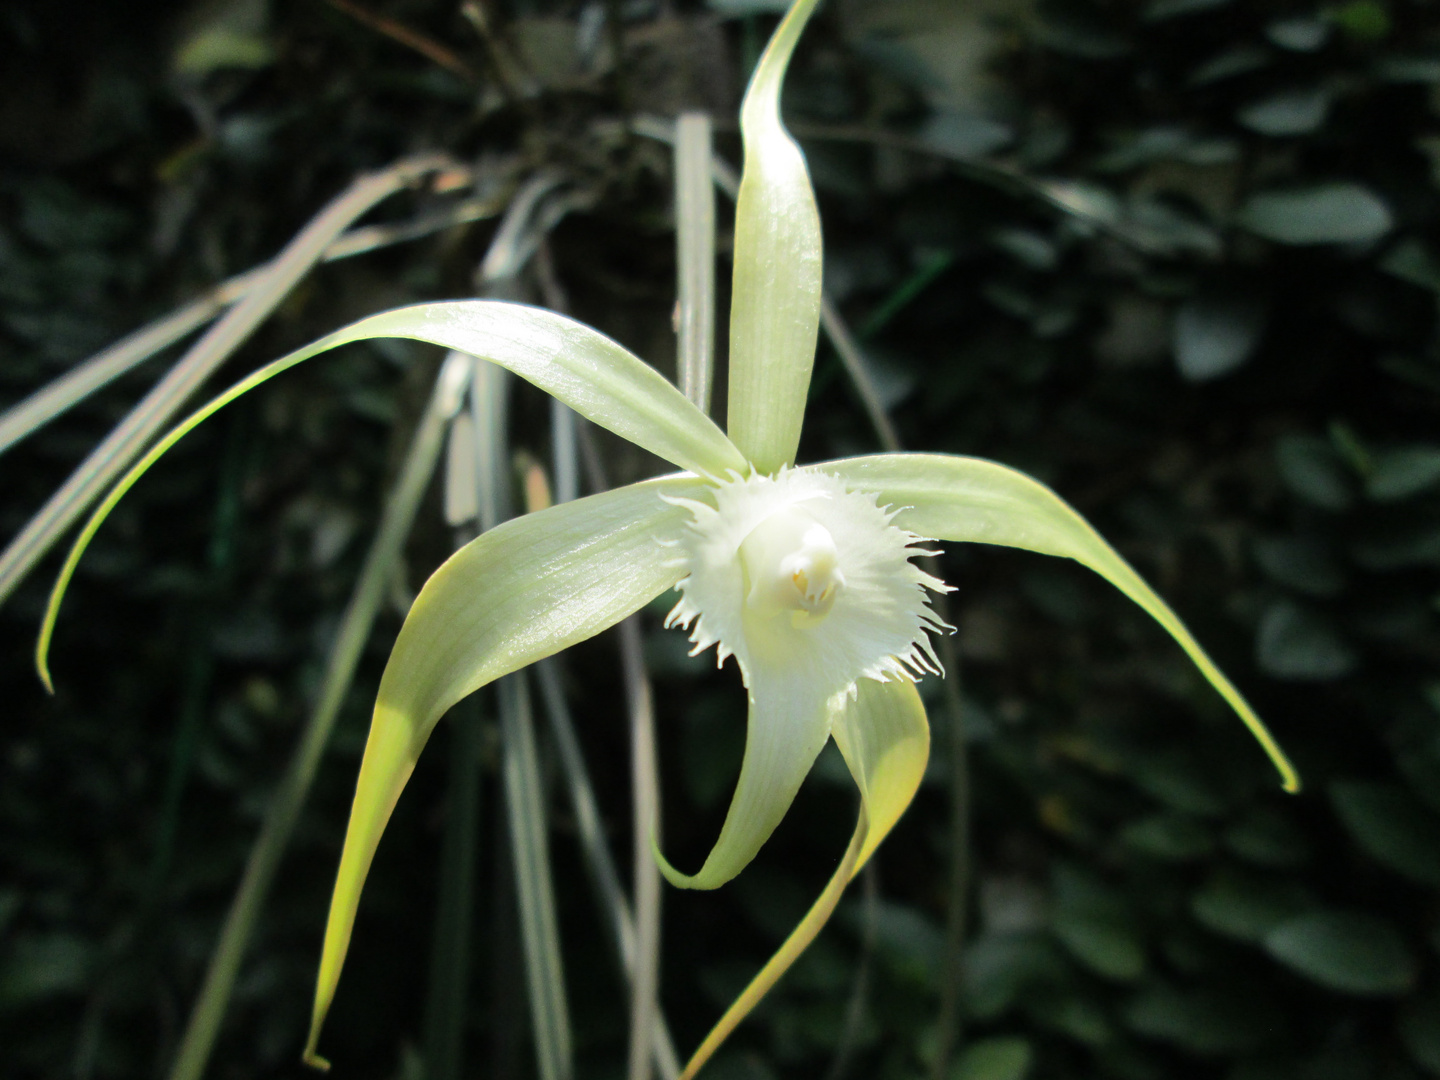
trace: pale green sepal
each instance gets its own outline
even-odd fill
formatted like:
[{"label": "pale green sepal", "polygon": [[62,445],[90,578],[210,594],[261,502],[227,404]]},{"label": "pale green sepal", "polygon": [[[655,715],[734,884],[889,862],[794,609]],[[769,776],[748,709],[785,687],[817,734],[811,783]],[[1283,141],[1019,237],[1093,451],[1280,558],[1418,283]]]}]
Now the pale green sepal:
[{"label": "pale green sepal", "polygon": [[797,41],[818,0],[797,0],[777,29],[755,70],[741,110],[744,164],[736,207],[729,356],[728,430],[731,438],[761,473],[772,473],[795,460],[817,342],[822,278],[822,243],[817,206],[803,155],[783,126],[778,105],[784,75]]},{"label": "pale green sepal", "polygon": [[882,501],[899,510],[896,525],[939,540],[979,542],[1020,548],[1077,560],[1106,578],[1149,614],[1178,642],[1210,683],[1233,708],[1276,766],[1286,791],[1299,791],[1299,776],[1262,721],[1187,630],[1182,621],[1085,519],[1045,485],[1011,468],[983,459],[927,454],[890,454],[854,458],[816,466],[845,480],[856,489],[877,493]]},{"label": "pale green sepal", "polygon": [[661,498],[697,498],[707,486],[695,477],[665,477],[574,501],[509,520],[459,550],[429,579],[408,614],[382,677],[328,917],[306,1058],[314,1061],[318,1033],[338,982],[363,882],[387,820],[422,748],[440,717],[457,701],[491,681],[599,633],[675,584],[680,573],[663,541],[675,537],[689,512]]},{"label": "pale green sepal", "polygon": [[720,1045],[791,966],[829,920],[845,888],[900,817],[918,789],[928,760],[929,728],[925,712],[914,684],[904,679],[884,683],[862,678],[856,685],[856,696],[843,695],[831,701],[832,732],[861,791],[861,808],[855,832],[840,865],[819,898],[784,943],[725,1012],[687,1064],[680,1080],[692,1079]]},{"label": "pale green sepal", "polygon": [[713,889],[730,880],[749,863],[780,822],[830,734],[834,688],[817,684],[799,665],[786,665],[783,657],[753,657],[747,673],[750,706],[745,747],[740,776],[720,835],[700,870],[692,876],[678,872],[656,851],[658,865],[666,878],[678,888]]},{"label": "pale green sepal", "polygon": [[659,372],[601,333],[577,321],[548,310],[503,301],[467,300],[416,305],[369,317],[325,339],[329,347],[360,338],[405,337],[434,343],[496,363],[538,386],[586,418],[683,469],[717,478],[748,470],[747,462],[722,431]]},{"label": "pale green sepal", "polygon": [[48,691],[53,689],[46,658],[63,595],[88,544],[120,499],[178,441],[221,408],[270,379],[316,355],[354,341],[383,337],[403,337],[434,343],[496,363],[530,381],[587,418],[684,469],[720,479],[731,473],[749,473],[749,464],[718,427],[654,369],[596,330],[554,312],[507,302],[472,300],[417,305],[382,313],[350,325],[262,367],[200,407],[166,433],[109,491],[81,530],[53,586],[36,647],[36,668]]},{"label": "pale green sepal", "polygon": [[859,871],[910,804],[922,780],[928,760],[931,734],[925,709],[914,683],[904,680],[881,683],[863,678],[857,685],[857,698],[835,714],[832,734],[859,787],[868,818],[868,829],[855,871]]}]

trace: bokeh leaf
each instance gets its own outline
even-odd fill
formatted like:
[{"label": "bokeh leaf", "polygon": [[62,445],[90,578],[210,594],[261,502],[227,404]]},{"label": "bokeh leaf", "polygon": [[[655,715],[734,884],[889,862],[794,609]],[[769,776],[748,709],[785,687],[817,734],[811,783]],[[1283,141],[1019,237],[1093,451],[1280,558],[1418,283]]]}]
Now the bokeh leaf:
[{"label": "bokeh leaf", "polygon": [[1279,243],[1297,245],[1336,243],[1368,243],[1382,238],[1393,227],[1393,217],[1387,204],[1370,189],[1356,183],[1334,182],[1287,190],[1257,193],[1248,199],[1238,213],[1238,222],[1255,234]]},{"label": "bokeh leaf", "polygon": [[1369,854],[1384,865],[1422,884],[1440,887],[1440,818],[1401,785],[1380,782],[1344,781],[1331,784],[1329,792],[1335,811],[1356,842]]},{"label": "bokeh leaf", "polygon": [[1276,959],[1297,972],[1332,990],[1363,996],[1388,996],[1406,993],[1413,984],[1418,970],[1415,958],[1394,926],[1376,916],[1355,912],[1324,911],[1300,915],[1277,926],[1263,939],[1266,950]]}]

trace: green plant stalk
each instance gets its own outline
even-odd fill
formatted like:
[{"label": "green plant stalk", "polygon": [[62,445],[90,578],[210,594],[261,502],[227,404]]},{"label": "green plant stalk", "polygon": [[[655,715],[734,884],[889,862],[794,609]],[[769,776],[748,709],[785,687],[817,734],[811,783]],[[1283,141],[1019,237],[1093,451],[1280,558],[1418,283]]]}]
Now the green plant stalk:
[{"label": "green plant stalk", "polygon": [[92,452],[0,555],[0,603],[68,528],[115,479],[120,476],[200,385],[241,345],[321,257],[327,248],[350,224],[382,200],[448,164],[443,157],[429,156],[404,160],[380,172],[361,177],[310,222],[268,267],[262,281],[203,335]]},{"label": "green plant stalk", "polygon": [[[205,705],[215,665],[208,634],[208,619],[213,611],[213,602],[206,598],[191,611],[192,629],[179,718],[174,738],[146,894],[146,903],[151,906],[158,898],[172,861],[180,821],[183,795],[203,727]],[[212,589],[220,586],[231,568],[239,517],[244,445],[240,416],[233,417],[223,462],[208,559]]]},{"label": "green plant stalk", "polygon": [[[497,692],[502,741],[502,771],[524,953],[537,1067],[541,1080],[569,1080],[573,1075],[573,1054],[550,862],[542,776],[525,672],[499,679]],[[471,410],[477,458],[476,473],[480,488],[478,502],[482,533],[510,517],[508,440],[506,398],[509,373],[492,365],[476,363],[471,388]]]},{"label": "green plant stalk", "polygon": [[[555,657],[538,662],[534,669],[567,788],[587,871],[606,920],[622,973],[627,982],[633,981],[636,949],[633,916],[605,837],[598,805],[564,694],[559,663]],[[679,1061],[664,1017],[658,1006],[651,1046],[655,1067],[664,1080],[675,1080],[679,1072]]]},{"label": "green plant stalk", "polygon": [[573,1075],[573,1057],[549,858],[547,827],[538,755],[525,672],[518,672],[497,682],[503,748],[503,772],[530,1004],[538,1072],[541,1080],[569,1080]]},{"label": "green plant stalk", "polygon": [[460,1080],[464,1070],[464,1034],[471,965],[471,949],[481,786],[479,758],[483,719],[477,698],[471,698],[450,711],[452,744],[450,748],[445,830],[440,876],[439,902],[435,920],[424,1026],[425,1080]]},{"label": "green plant stalk", "polygon": [[652,1047],[656,1026],[661,936],[661,893],[659,868],[650,851],[660,840],[658,774],[655,739],[653,694],[645,667],[637,613],[621,622],[618,629],[631,732],[633,887],[636,907],[634,972],[631,984],[631,1014],[628,1080],[649,1080]]},{"label": "green plant stalk", "polygon": [[678,382],[681,390],[701,411],[709,413],[713,375],[715,320],[715,210],[714,187],[711,177],[711,126],[707,113],[684,113],[676,121],[674,146],[678,287]]},{"label": "green plant stalk", "polygon": [[[970,786],[967,736],[965,731],[959,655],[952,638],[945,636],[938,641],[938,653],[948,676],[940,684],[949,728],[949,792],[950,796],[949,875],[944,955],[941,967],[941,989],[936,1025],[936,1049],[931,1074],[934,1080],[943,1080],[949,1074],[949,1064],[962,1043],[964,1019],[962,1009],[963,965],[973,867],[970,837]],[[941,618],[948,621],[948,597],[939,597],[935,609]]]},{"label": "green plant stalk", "polygon": [[827,294],[821,298],[821,325],[838,356],[876,434],[881,447],[893,453],[901,448],[898,436],[887,414],[868,370],[868,364],[858,343]]},{"label": "green plant stalk", "polygon": [[438,458],[447,421],[457,410],[471,369],[468,357],[445,363],[394,488],[388,496],[377,533],[365,561],[330,654],[318,700],[295,753],[273,797],[229,910],[168,1080],[200,1080],[208,1062],[246,947],[302,808],[377,613],[386,596],[408,534]]}]

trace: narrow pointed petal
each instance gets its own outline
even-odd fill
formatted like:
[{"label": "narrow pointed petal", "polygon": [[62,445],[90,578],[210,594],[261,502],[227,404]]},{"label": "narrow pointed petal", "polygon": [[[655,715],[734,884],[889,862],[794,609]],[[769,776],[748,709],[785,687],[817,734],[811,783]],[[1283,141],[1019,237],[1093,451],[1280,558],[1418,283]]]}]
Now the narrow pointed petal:
[{"label": "narrow pointed petal", "polygon": [[645,482],[512,519],[457,551],[428,581],[409,612],[382,677],[328,918],[306,1058],[314,1064],[319,1030],[332,999],[349,942],[360,891],[386,822],[435,723],[454,703],[485,684],[608,628],[675,583],[679,573],[662,541],[676,535],[688,513],[660,498],[694,498],[702,493],[705,483],[692,477],[671,477]]},{"label": "narrow pointed petal", "polygon": [[861,679],[856,698],[835,715],[832,733],[859,787],[868,820],[868,828],[855,870],[861,869],[909,805],[920,785],[928,761],[930,734],[927,715],[914,683],[901,679],[885,683]]},{"label": "narrow pointed petal", "polygon": [[860,490],[878,493],[880,501],[901,509],[894,521],[902,527],[940,540],[977,542],[1015,547],[1076,560],[1102,575],[1148,613],[1177,641],[1210,683],[1233,708],[1273,762],[1287,791],[1299,791],[1299,776],[1261,720],[1187,630],[1176,614],[1081,516],[1045,485],[1015,470],[993,462],[967,457],[919,454],[889,454],[854,458],[819,466]]},{"label": "narrow pointed petal", "polygon": [[97,531],[127,491],[179,440],[226,405],[299,363],[353,341],[384,337],[410,338],[437,344],[487,360],[515,372],[587,418],[683,469],[716,478],[749,471],[749,463],[713,422],[654,369],[599,332],[555,312],[507,302],[472,300],[415,305],[366,318],[262,367],[206,403],[168,431],[109,491],[80,531],[54,583],[36,646],[36,666],[44,686],[53,691],[48,668],[48,651],[61,604],[76,567]]},{"label": "narrow pointed petal", "polygon": [[762,661],[750,663],[747,675],[750,701],[745,750],[739,779],[718,840],[699,871],[692,876],[678,872],[656,851],[660,870],[671,883],[680,888],[713,889],[730,880],[749,863],[780,822],[830,734],[833,688],[818,687],[796,667]]},{"label": "narrow pointed petal", "polygon": [[728,1009],[687,1063],[678,1080],[692,1080],[723,1043],[813,941],[832,915],[847,885],[858,868],[860,851],[864,844],[869,825],[862,805],[857,827],[839,866],[819,898],[783,944]]},{"label": "narrow pointed petal", "polygon": [[721,1018],[687,1064],[680,1080],[689,1080],[804,951],[829,920],[845,888],[905,810],[918,788],[928,760],[929,730],[926,715],[914,684],[905,679],[882,683],[861,678],[854,698],[845,695],[832,703],[833,734],[861,790],[861,808],[855,832],[839,868],[806,916]]},{"label": "narrow pointed petal", "polygon": [[656,370],[601,333],[577,321],[548,310],[500,301],[467,300],[416,305],[369,317],[325,339],[326,348],[361,338],[406,337],[434,343],[496,363],[535,384],[585,417],[683,469],[719,478],[731,471],[747,472],[747,461],[719,428]]},{"label": "narrow pointed petal", "polygon": [[822,247],[818,210],[803,155],[780,121],[779,99],[785,73],[796,43],[818,0],[797,0],[776,30],[753,75],[741,112],[744,165],[737,201],[729,356],[728,432],[734,442],[763,474],[794,462],[817,342],[821,289]]}]

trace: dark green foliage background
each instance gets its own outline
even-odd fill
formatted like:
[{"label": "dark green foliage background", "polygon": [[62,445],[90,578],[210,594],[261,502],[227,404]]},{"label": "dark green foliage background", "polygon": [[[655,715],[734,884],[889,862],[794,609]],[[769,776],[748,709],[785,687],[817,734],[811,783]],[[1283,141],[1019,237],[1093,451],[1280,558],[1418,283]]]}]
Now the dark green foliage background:
[{"label": "dark green foliage background", "polygon": [[[991,457],[1031,471],[1068,497],[1161,590],[1266,717],[1303,772],[1305,793],[1287,798],[1238,724],[1161,632],[1097,578],[1039,557],[979,548],[948,552],[971,753],[973,898],[963,970],[964,1036],[950,1079],[1223,1077],[1227,1080],[1402,1080],[1440,1074],[1440,341],[1440,45],[1434,4],[1403,0],[1340,3],[831,1],[800,48],[786,99],[821,194],[829,286],[865,341],[906,446]],[[423,349],[353,348],[292,373],[189,438],[124,504],[87,557],[62,617],[48,701],[27,666],[47,580],[41,572],[1,610],[6,706],[0,743],[0,1076],[140,1077],[166,1068],[257,823],[312,699],[329,641],[437,360]],[[705,106],[721,119],[720,149],[735,160],[734,105],[770,16],[641,2],[623,4],[624,62],[597,73],[572,58],[578,4],[516,0],[490,10],[540,75],[535,97],[506,99],[472,30],[449,2],[386,0],[374,8],[443,44],[480,75],[469,84],[324,3],[247,7],[64,7],[30,0],[0,12],[0,399],[16,400],[93,350],[272,253],[358,171],[437,146],[507,176],[551,164],[598,198],[554,233],[553,263],[575,311],[661,366],[672,364],[673,265],[667,154],[608,123],[623,114]],[[934,1052],[951,852],[947,716],[935,696],[936,764],[915,805],[878,856],[869,959],[862,889],[706,1076],[926,1076]],[[441,725],[382,846],[325,1044],[341,1077],[417,1076],[449,735]],[[741,879],[715,894],[667,894],[663,999],[682,1049],[691,1047],[822,886],[849,834],[854,789],[829,751],[775,838]],[[403,609],[403,588],[380,625],[243,974],[211,1076],[295,1075],[320,933],[372,692]],[[666,846],[680,865],[698,863],[721,817],[744,735],[740,687],[659,628],[663,596],[647,617],[661,716]],[[319,270],[226,369],[229,376],[365,313],[414,298],[464,296],[493,227],[485,224]],[[523,997],[489,737],[469,1075],[529,1076]],[[579,867],[574,825],[557,790],[552,829],[580,1077],[623,1074],[625,998]],[[0,527],[10,536],[158,373],[156,361],[5,455]],[[587,749],[617,852],[628,852],[628,758],[613,641],[602,637],[567,660]],[[821,346],[802,457],[811,460],[877,448],[833,355]],[[410,590],[449,550],[449,533],[428,510],[407,554]],[[178,72],[176,51],[216,24],[252,50]],[[545,457],[541,402],[516,392],[518,443]],[[616,478],[641,476],[654,466],[606,440]],[[385,206],[378,218],[401,220],[426,205],[418,196]],[[860,1023],[846,1012],[863,968]]]}]

